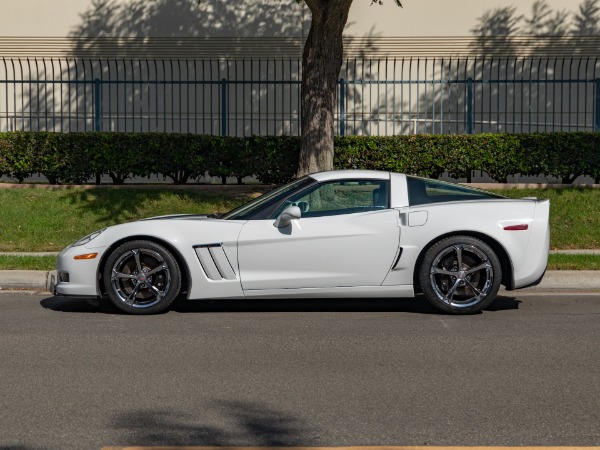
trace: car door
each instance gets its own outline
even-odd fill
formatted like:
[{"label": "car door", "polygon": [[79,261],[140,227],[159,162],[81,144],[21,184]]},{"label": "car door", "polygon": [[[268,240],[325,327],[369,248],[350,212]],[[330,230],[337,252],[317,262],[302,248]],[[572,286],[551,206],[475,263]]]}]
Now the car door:
[{"label": "car door", "polygon": [[[399,244],[399,212],[388,207],[389,180],[344,180],[319,184],[286,200],[270,218],[265,220],[249,220],[242,228],[238,242],[238,260],[243,291],[252,290],[310,288],[322,288],[381,285],[393,263]],[[281,228],[274,225],[276,217],[289,205],[298,205],[302,211],[302,217]]]}]

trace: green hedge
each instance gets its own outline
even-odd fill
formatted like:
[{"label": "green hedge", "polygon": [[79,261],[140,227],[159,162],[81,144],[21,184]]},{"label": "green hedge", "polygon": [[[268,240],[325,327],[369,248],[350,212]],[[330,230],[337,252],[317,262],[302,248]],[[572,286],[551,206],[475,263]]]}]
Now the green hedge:
[{"label": "green hedge", "polygon": [[568,185],[581,175],[593,176],[597,184],[600,177],[600,133],[548,133],[544,134],[488,134],[466,135],[420,135],[381,137],[345,137],[336,139],[335,168],[377,169],[402,172],[437,178],[446,171],[454,178],[469,178],[472,170],[481,170],[498,182],[506,182],[509,176],[518,174],[536,176],[540,175],[557,178]]},{"label": "green hedge", "polygon": [[148,176],[156,174],[177,184],[183,184],[208,172],[213,176],[220,176],[224,182],[226,177],[235,176],[241,184],[242,177],[256,175],[262,183],[277,184],[286,182],[293,178],[297,164],[300,139],[295,137],[277,137],[223,138],[206,135],[151,133],[73,133],[11,132],[0,134],[0,175],[6,175],[21,182],[28,177],[37,173],[44,175],[52,183],[84,183],[90,180],[98,180],[101,175],[105,174],[110,176],[114,184],[122,184],[132,176]]},{"label": "green hedge", "polygon": [[[241,182],[242,177],[254,175],[263,183],[278,184],[291,180],[296,172],[300,142],[298,137],[254,137],[240,138],[185,134],[149,133],[74,133],[10,132],[0,134],[0,174],[22,181],[33,174],[40,173],[52,183],[81,183],[97,180],[104,174],[109,175],[115,184],[121,184],[130,177],[156,174],[177,184],[183,184],[207,173],[224,179],[234,176]],[[367,137],[357,136],[336,138],[335,165],[337,169],[372,169],[402,172],[436,178],[445,172],[456,178],[469,178],[472,170],[481,170],[500,182],[506,182],[508,176],[517,174],[556,177],[564,183],[572,183],[579,175],[588,175],[600,181],[600,133],[548,133],[543,134],[414,135],[406,136]]]}]

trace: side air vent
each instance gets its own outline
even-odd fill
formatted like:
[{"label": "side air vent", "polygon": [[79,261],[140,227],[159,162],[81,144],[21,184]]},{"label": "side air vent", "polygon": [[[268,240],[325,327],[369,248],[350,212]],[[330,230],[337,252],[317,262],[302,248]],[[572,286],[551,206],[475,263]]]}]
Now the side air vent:
[{"label": "side air vent", "polygon": [[234,280],[238,278],[233,267],[224,251],[222,244],[207,244],[194,246],[194,248],[200,263],[208,279],[217,281],[224,280]]},{"label": "side air vent", "polygon": [[403,249],[404,248],[400,247],[395,261],[393,265],[391,270],[397,270],[398,268],[403,251]]}]

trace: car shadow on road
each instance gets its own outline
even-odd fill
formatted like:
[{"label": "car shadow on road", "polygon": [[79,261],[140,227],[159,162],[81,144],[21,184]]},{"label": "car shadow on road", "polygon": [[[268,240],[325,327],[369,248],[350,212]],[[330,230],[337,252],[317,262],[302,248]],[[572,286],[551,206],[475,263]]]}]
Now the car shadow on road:
[{"label": "car shadow on road", "polygon": [[256,446],[269,447],[296,446],[313,442],[318,434],[308,423],[286,411],[276,409],[264,402],[236,401],[214,401],[208,400],[187,413],[164,409],[154,409],[150,408],[127,410],[116,413],[110,424],[114,433],[111,439],[114,443],[144,446],[162,446],[167,445],[171,448],[177,446],[232,446],[251,443]]},{"label": "car shadow on road", "polygon": [[73,297],[54,296],[45,298],[40,301],[41,306],[46,309],[59,312],[80,313],[95,313],[120,314],[120,311],[107,300],[99,300]]},{"label": "car shadow on road", "polygon": [[[435,314],[446,315],[430,305],[423,296],[417,294],[417,298],[387,299],[354,298],[350,299],[293,299],[245,300],[222,300],[188,301],[183,298],[176,299],[169,312],[184,313],[201,313],[288,312],[397,312],[421,314]],[[40,303],[42,307],[54,311],[77,313],[123,314],[107,300],[95,300],[61,297],[56,296],[43,299]],[[520,301],[511,296],[499,296],[484,312],[494,312],[519,309]]]}]

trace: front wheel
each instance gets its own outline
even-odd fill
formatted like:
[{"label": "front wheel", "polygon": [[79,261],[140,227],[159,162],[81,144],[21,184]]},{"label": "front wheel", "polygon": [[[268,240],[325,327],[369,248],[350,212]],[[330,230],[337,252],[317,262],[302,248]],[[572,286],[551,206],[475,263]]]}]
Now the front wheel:
[{"label": "front wheel", "polygon": [[103,270],[104,287],[112,303],[122,311],[132,314],[149,314],[156,313],[166,310],[176,298],[181,288],[181,272],[176,260],[168,250],[162,246],[150,241],[137,240],[124,243],[113,251],[109,256]]},{"label": "front wheel", "polygon": [[499,259],[491,247],[481,240],[468,236],[455,236],[438,241],[427,251],[420,266],[419,279],[423,292],[428,301],[438,309],[454,314],[472,314],[480,311],[489,305],[495,298],[499,289],[502,276]]}]

